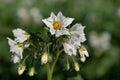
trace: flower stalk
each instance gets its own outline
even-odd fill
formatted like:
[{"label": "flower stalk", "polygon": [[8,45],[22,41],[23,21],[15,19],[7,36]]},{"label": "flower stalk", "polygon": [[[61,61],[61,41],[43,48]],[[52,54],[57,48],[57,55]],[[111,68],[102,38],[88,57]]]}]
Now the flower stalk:
[{"label": "flower stalk", "polygon": [[47,76],[47,80],[52,80],[52,78],[55,66],[58,60],[60,55],[63,51],[63,49],[59,51],[57,51],[57,53],[53,62],[51,65],[51,67],[49,63],[46,64]]}]

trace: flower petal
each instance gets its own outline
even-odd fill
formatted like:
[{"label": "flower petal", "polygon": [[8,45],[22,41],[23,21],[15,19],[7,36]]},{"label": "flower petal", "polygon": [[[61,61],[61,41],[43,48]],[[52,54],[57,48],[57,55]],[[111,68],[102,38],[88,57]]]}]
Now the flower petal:
[{"label": "flower petal", "polygon": [[48,27],[50,28],[54,26],[52,25],[53,21],[52,18],[47,18],[49,19],[44,19],[42,20],[47,26]]},{"label": "flower petal", "polygon": [[84,26],[81,26],[83,25],[76,23],[78,24],[73,25],[73,26],[70,30],[71,36],[72,38],[76,38],[76,41],[77,39],[80,43],[86,41],[85,35],[84,32]]},{"label": "flower petal", "polygon": [[54,13],[52,12],[49,18],[43,19],[42,21],[48,26],[46,27],[53,28],[53,22],[55,21],[56,17]]},{"label": "flower petal", "polygon": [[22,35],[26,33],[26,32],[19,28],[18,28],[16,29],[15,29],[12,31],[15,37],[21,36]]},{"label": "flower petal", "polygon": [[55,36],[58,37],[62,35],[70,35],[69,31],[67,30],[69,29],[64,29],[62,30],[57,30]]},{"label": "flower petal", "polygon": [[21,59],[16,55],[12,55],[11,59],[13,62],[14,63],[19,63]]},{"label": "flower petal", "polygon": [[63,45],[65,53],[66,53],[71,56],[72,55],[76,55],[77,50],[75,48],[73,45],[65,42],[64,41]]},{"label": "flower petal", "polygon": [[56,17],[56,15],[52,12],[50,16],[50,19],[51,17],[54,21]]},{"label": "flower petal", "polygon": [[29,37],[26,35],[30,35],[28,33],[23,30],[19,28],[18,28],[16,29],[15,29],[12,31],[15,37],[16,37],[15,40],[16,41],[21,43],[28,39]]},{"label": "flower petal", "polygon": [[89,57],[89,55],[86,49],[84,52],[84,55],[87,57]]},{"label": "flower petal", "polygon": [[52,28],[50,28],[50,32],[52,36],[53,35],[55,34],[55,30]]},{"label": "flower petal", "polygon": [[63,22],[65,20],[65,16],[63,16],[63,15],[60,11],[57,15],[57,21],[59,22]]},{"label": "flower petal", "polygon": [[7,36],[9,46],[14,46],[14,45],[18,43],[16,42],[8,37]]},{"label": "flower petal", "polygon": [[64,19],[62,23],[63,23],[63,27],[66,27],[71,24],[74,19],[75,18],[70,18],[68,17]]}]

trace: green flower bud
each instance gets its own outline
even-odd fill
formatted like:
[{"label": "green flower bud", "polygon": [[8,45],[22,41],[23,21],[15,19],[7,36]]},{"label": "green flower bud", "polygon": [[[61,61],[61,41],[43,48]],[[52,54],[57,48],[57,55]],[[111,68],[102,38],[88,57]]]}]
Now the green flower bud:
[{"label": "green flower bud", "polygon": [[35,71],[34,67],[33,67],[29,69],[29,76],[34,76],[35,72]]},{"label": "green flower bud", "polygon": [[79,65],[76,61],[74,64],[74,67],[75,71],[79,72],[78,71],[80,70]]},{"label": "green flower bud", "polygon": [[70,64],[68,62],[66,65],[66,69],[69,70],[70,68]]}]

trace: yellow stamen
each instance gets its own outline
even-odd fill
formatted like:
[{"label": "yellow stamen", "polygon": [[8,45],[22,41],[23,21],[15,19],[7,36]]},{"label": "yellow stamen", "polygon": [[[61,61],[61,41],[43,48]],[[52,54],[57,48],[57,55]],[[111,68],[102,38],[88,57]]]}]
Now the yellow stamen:
[{"label": "yellow stamen", "polygon": [[79,50],[82,51],[86,51],[86,48],[84,46],[80,46]]},{"label": "yellow stamen", "polygon": [[60,30],[61,28],[61,23],[57,22],[54,22],[53,24],[53,28],[56,30]]},{"label": "yellow stamen", "polygon": [[22,43],[18,43],[17,45],[19,48],[23,48],[23,44]]}]

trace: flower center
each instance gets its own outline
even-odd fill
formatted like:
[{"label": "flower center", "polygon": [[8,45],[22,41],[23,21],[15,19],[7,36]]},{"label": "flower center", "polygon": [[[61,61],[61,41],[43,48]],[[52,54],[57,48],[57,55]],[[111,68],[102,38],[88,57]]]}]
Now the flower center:
[{"label": "flower center", "polygon": [[24,70],[25,68],[25,66],[21,64],[18,69],[20,70]]},{"label": "flower center", "polygon": [[82,51],[86,51],[86,48],[84,46],[80,46],[79,50]]},{"label": "flower center", "polygon": [[18,43],[17,45],[19,48],[23,48],[23,44],[22,43]]},{"label": "flower center", "polygon": [[61,24],[58,22],[54,22],[53,24],[53,28],[56,30],[60,30],[61,28]]}]

